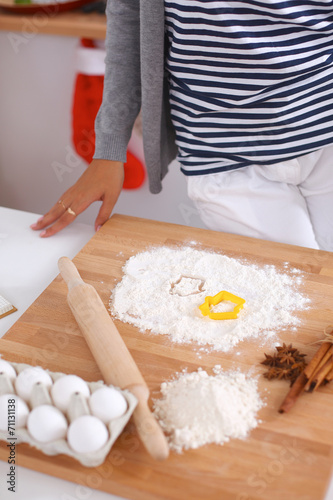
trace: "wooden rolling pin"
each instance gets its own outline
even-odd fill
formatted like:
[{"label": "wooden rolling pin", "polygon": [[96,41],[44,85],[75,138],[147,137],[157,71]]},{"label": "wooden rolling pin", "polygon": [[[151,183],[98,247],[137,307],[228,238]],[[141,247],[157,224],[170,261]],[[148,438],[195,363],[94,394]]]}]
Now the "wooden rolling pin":
[{"label": "wooden rolling pin", "polygon": [[138,400],[137,406],[133,413],[133,417],[139,435],[145,447],[152,457],[158,460],[163,460],[167,458],[169,453],[168,445],[162,430],[152,414],[148,406],[149,390],[139,370],[97,292],[93,286],[88,284],[83,281],[72,261],[66,257],[61,257],[58,262],[60,272],[68,287],[68,293],[67,297],[68,303],[102,374],[106,383],[116,386],[122,389],[127,389],[135,395]]}]

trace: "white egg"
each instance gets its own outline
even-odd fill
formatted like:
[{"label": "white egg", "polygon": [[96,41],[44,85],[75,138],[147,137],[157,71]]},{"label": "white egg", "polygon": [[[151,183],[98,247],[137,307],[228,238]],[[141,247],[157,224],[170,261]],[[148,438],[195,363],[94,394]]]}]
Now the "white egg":
[{"label": "white egg", "polygon": [[7,432],[10,425],[14,430],[24,427],[26,423],[29,412],[29,409],[27,405],[24,400],[15,394],[4,394],[0,396],[0,430],[6,432]]},{"label": "white egg", "polygon": [[16,372],[13,366],[8,362],[2,359],[0,359],[0,374],[3,373],[7,375],[12,382],[16,377]]},{"label": "white egg", "polygon": [[99,418],[106,424],[112,420],[120,417],[126,412],[127,408],[127,402],[125,398],[120,391],[110,387],[102,387],[96,390],[89,398],[89,403],[92,414]]},{"label": "white egg", "polygon": [[29,401],[33,387],[37,383],[43,383],[48,389],[52,384],[53,382],[51,377],[45,370],[40,367],[28,367],[21,371],[17,377],[15,383],[16,393],[26,401]]},{"label": "white egg", "polygon": [[74,420],[69,426],[67,434],[67,441],[72,450],[78,453],[89,453],[97,451],[103,447],[107,442],[109,435],[108,431],[104,423],[96,417],[91,415],[83,415]]},{"label": "white egg", "polygon": [[90,394],[89,386],[83,379],[75,375],[64,375],[55,381],[52,387],[51,391],[51,395],[54,403],[61,411],[66,412],[68,408],[71,396],[74,393],[79,393],[88,398]]},{"label": "white egg", "polygon": [[68,426],[66,418],[60,410],[50,405],[42,405],[34,408],[30,413],[27,420],[27,427],[30,434],[35,440],[41,443],[46,443],[65,438]]}]

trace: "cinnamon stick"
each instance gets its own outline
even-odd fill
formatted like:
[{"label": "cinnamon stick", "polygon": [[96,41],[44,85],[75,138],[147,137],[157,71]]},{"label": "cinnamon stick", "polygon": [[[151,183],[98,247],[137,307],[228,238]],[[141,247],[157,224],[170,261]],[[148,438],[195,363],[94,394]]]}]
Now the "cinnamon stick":
[{"label": "cinnamon stick", "polygon": [[324,380],[324,383],[327,383],[331,381],[332,379],[333,381],[333,367],[332,367],[328,374],[326,376]]},{"label": "cinnamon stick", "polygon": [[314,387],[313,382],[313,381],[317,374],[333,354],[333,344],[330,344],[329,348],[326,353],[322,358],[317,367],[317,368],[309,379],[305,387],[305,391],[312,391],[313,387]]},{"label": "cinnamon stick", "polygon": [[279,409],[279,413],[284,413],[289,411],[292,407],[303,390],[308,380],[306,376],[303,371],[298,377],[292,386],[284,400],[281,405]]},{"label": "cinnamon stick", "polygon": [[325,379],[328,374],[331,370],[333,366],[333,359],[332,355],[321,368],[313,379],[313,381],[311,385],[311,392],[317,390],[317,389],[322,383]]},{"label": "cinnamon stick", "polygon": [[323,342],[320,347],[303,371],[296,380],[290,389],[279,409],[279,412],[282,413],[288,412],[293,406],[300,395],[304,390],[307,383],[316,372],[321,361],[327,352],[330,348],[332,344],[329,342]]},{"label": "cinnamon stick", "polygon": [[314,355],[307,366],[305,368],[303,373],[305,374],[308,380],[310,379],[315,370],[318,366],[323,358],[326,354],[329,349],[331,348],[332,344],[331,342],[323,342],[320,347]]}]

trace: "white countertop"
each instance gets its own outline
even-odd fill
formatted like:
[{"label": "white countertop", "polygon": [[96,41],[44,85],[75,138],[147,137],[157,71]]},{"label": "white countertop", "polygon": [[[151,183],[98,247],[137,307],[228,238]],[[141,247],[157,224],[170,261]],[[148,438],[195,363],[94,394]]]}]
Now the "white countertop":
[{"label": "white countertop", "polygon": [[[0,207],[0,294],[13,304],[18,311],[0,319],[0,336],[1,338],[58,274],[57,260],[64,255],[72,259],[82,248],[94,234],[94,228],[85,224],[75,223],[51,238],[44,239],[39,237],[38,232],[32,231],[29,226],[37,220],[40,215]],[[18,466],[16,470],[16,493],[8,492],[6,483],[9,464],[0,460],[0,500],[120,500],[118,497],[83,486],[59,479]],[[19,463],[19,448],[16,456]]]},{"label": "white countertop", "polygon": [[[0,338],[34,301],[38,296],[58,274],[57,260],[64,255],[72,259],[93,235],[94,231],[92,227],[84,224],[77,223],[72,225],[53,237],[48,239],[39,238],[38,234],[29,228],[30,224],[36,221],[39,215],[0,207],[0,293],[16,307],[18,311],[0,320]],[[8,464],[0,460],[0,500],[122,500],[118,497],[91,489],[87,487],[59,479],[18,466],[16,470],[16,490],[14,494],[7,490],[6,477],[8,470]],[[326,495],[325,500],[333,500],[333,480]],[[19,449],[16,455],[19,462]]]}]

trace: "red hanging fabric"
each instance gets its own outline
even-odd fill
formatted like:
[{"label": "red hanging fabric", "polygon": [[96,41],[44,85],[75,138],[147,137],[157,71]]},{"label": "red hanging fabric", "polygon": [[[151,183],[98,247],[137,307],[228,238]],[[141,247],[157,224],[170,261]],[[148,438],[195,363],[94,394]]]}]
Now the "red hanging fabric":
[{"label": "red hanging fabric", "polygon": [[[78,73],[76,77],[75,86],[72,109],[72,138],[76,153],[89,164],[92,160],[95,148],[95,137],[94,126],[95,118],[102,102],[104,78],[104,75],[88,74],[89,70],[84,73]],[[124,166],[125,173],[123,189],[137,189],[143,184],[145,177],[145,169],[141,162],[129,149],[127,152],[127,161]],[[94,49],[95,45],[94,40],[82,39],[81,44],[82,47]]]}]

